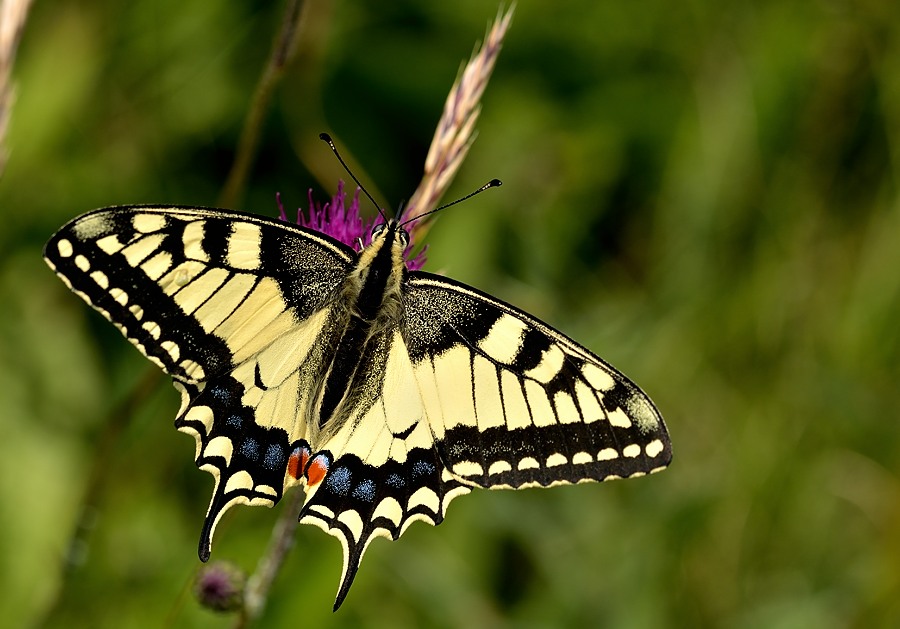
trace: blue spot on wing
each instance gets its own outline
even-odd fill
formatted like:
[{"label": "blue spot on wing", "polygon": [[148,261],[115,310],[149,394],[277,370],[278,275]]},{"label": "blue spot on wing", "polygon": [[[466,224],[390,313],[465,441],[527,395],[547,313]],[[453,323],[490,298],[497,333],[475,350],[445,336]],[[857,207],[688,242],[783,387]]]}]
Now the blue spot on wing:
[{"label": "blue spot on wing", "polygon": [[346,496],[350,489],[351,475],[349,468],[344,467],[338,467],[328,476],[325,482],[327,487],[330,492],[340,496]]},{"label": "blue spot on wing", "polygon": [[352,495],[355,498],[368,502],[374,501],[376,490],[375,484],[371,479],[366,479],[358,485],[355,488]]},{"label": "blue spot on wing", "polygon": [[247,437],[241,445],[240,452],[243,456],[251,460],[256,460],[259,456],[259,444],[253,437]]},{"label": "blue spot on wing", "polygon": [[435,467],[431,464],[423,460],[419,460],[414,463],[412,467],[412,476],[414,479],[434,473]]},{"label": "blue spot on wing", "polygon": [[284,452],[281,446],[273,443],[267,447],[263,462],[264,467],[270,470],[276,470],[283,466],[285,461],[285,457]]}]

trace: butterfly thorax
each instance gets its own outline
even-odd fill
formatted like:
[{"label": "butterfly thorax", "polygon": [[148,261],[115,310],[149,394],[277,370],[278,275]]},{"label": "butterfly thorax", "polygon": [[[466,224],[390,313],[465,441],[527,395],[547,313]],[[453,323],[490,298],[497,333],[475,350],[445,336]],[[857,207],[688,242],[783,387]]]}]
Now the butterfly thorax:
[{"label": "butterfly thorax", "polygon": [[323,383],[313,401],[310,442],[314,446],[329,439],[347,422],[364,415],[378,397],[393,336],[403,314],[401,286],[405,269],[403,254],[408,238],[402,227],[391,221],[373,232],[373,242],[361,251],[351,271],[331,296],[326,307],[330,309],[328,322],[319,335],[320,358],[316,382]]}]

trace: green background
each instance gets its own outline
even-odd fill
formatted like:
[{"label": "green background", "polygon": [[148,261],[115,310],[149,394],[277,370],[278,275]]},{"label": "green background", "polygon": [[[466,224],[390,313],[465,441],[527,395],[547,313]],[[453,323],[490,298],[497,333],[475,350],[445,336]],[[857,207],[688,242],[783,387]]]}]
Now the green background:
[{"label": "green background", "polygon": [[[668,422],[676,456],[669,470],[648,479],[546,490],[479,492],[454,502],[438,530],[416,523],[399,542],[375,541],[340,613],[330,611],[340,572],[340,544],[317,529],[304,526],[271,595],[262,626],[407,627],[893,627],[900,623],[900,198],[900,4],[875,0],[720,2],[534,2],[521,1],[484,101],[478,139],[447,199],[498,176],[505,185],[444,213],[429,233],[429,268],[474,285],[545,319],[622,369],[652,395]],[[212,482],[193,465],[194,442],[171,429],[178,395],[164,382],[112,432],[109,418],[149,370],[145,360],[104,320],[66,290],[40,260],[41,245],[63,222],[92,208],[125,203],[217,204],[250,100],[284,11],[282,3],[37,0],[27,26],[16,67],[18,95],[7,140],[11,155],[0,183],[0,582],[4,626],[31,626],[47,616],[52,627],[221,627],[233,621],[200,608],[190,595],[199,530]],[[275,93],[245,196],[234,207],[273,216],[277,190],[290,208],[305,204],[308,187],[323,201],[343,175],[317,133],[330,130],[378,199],[393,207],[413,194],[446,92],[498,7],[485,1],[444,2],[311,2],[298,56]],[[277,513],[241,507],[220,525],[213,556],[253,570]],[[92,469],[105,473],[64,583],[60,572]]]}]

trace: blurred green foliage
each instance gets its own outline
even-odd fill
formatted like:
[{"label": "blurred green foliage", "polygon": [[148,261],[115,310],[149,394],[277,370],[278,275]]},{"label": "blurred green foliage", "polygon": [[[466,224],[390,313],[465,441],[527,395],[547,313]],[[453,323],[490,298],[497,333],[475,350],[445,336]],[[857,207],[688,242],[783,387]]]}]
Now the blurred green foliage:
[{"label": "blurred green foliage", "polygon": [[[522,0],[484,102],[479,138],[449,196],[460,195],[496,176],[506,185],[445,213],[430,232],[430,268],[480,287],[545,319],[619,366],[651,394],[667,419],[676,452],[671,469],[650,479],[540,491],[475,493],[454,503],[439,530],[415,524],[398,543],[374,542],[344,607],[333,617],[330,610],[340,571],[340,544],[311,527],[303,527],[267,607],[263,626],[408,627],[892,627],[900,623],[900,202],[900,4],[875,0],[538,3]],[[193,465],[194,441],[171,430],[178,396],[160,385],[117,434],[84,542],[71,553],[69,586],[60,592],[60,572],[90,473],[112,413],[147,372],[146,361],[53,276],[40,259],[41,244],[65,221],[94,207],[143,202],[214,205],[228,171],[247,108],[281,18],[281,3],[127,2],[36,2],[24,36],[15,74],[19,91],[7,142],[11,155],[0,183],[0,580],[6,626],[30,626],[57,600],[50,627],[228,627],[230,620],[199,608],[190,597],[196,541],[212,482]],[[241,209],[274,216],[276,190],[290,207],[306,204],[307,187],[324,200],[344,175],[316,134],[333,133],[378,197],[394,207],[414,191],[446,92],[497,7],[484,2],[424,3],[312,2],[297,58],[276,94]],[[253,570],[277,515],[269,510],[241,508],[220,525],[213,554]]]}]

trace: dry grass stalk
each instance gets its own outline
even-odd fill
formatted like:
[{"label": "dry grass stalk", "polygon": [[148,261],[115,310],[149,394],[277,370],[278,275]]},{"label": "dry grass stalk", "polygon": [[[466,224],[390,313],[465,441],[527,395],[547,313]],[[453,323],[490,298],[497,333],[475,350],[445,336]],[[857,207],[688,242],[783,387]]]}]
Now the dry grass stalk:
[{"label": "dry grass stalk", "polygon": [[18,44],[26,19],[31,0],[0,0],[0,175],[3,172],[7,155],[5,147],[5,137],[14,100],[14,92],[12,84],[12,68]]},{"label": "dry grass stalk", "polygon": [[[426,160],[424,176],[409,202],[403,218],[407,220],[420,216],[435,208],[452,181],[475,138],[475,126],[480,110],[480,101],[500,51],[501,45],[512,18],[514,6],[507,11],[499,14],[497,20],[492,24],[482,47],[475,51],[449,93]],[[414,239],[420,239],[428,219],[414,227]]]}]

